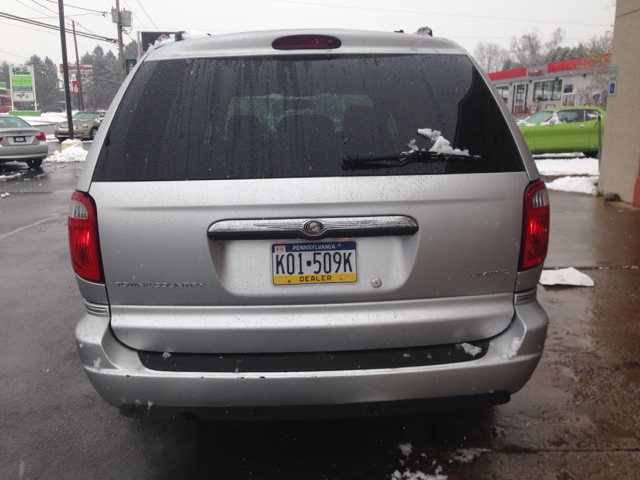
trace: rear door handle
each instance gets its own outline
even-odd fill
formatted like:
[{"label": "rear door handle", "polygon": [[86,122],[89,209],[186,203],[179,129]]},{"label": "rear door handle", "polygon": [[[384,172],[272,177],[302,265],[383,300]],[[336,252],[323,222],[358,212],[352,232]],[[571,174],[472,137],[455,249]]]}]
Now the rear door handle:
[{"label": "rear door handle", "polygon": [[345,217],[271,219],[225,220],[217,221],[209,227],[207,234],[211,240],[240,240],[263,239],[296,239],[314,240],[330,237],[365,237],[395,235],[414,235],[418,230],[417,221],[411,217],[399,215],[387,216]]}]

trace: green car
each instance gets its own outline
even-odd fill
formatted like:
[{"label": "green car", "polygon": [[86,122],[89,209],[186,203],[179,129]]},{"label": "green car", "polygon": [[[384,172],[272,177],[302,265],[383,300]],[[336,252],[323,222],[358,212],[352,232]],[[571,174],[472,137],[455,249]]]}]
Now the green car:
[{"label": "green car", "polygon": [[598,152],[598,137],[597,118],[601,116],[601,133],[603,137],[604,129],[605,111],[598,107],[564,107],[542,110],[517,123],[532,154],[549,153],[582,152],[589,157],[596,157]]}]

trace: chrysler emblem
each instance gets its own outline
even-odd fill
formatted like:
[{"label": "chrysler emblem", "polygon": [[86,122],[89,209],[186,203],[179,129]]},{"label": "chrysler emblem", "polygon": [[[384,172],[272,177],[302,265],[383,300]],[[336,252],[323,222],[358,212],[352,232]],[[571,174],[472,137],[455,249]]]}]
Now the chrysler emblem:
[{"label": "chrysler emblem", "polygon": [[318,235],[322,233],[324,229],[324,225],[319,221],[313,220],[305,223],[303,229],[304,227],[305,232],[311,235]]}]

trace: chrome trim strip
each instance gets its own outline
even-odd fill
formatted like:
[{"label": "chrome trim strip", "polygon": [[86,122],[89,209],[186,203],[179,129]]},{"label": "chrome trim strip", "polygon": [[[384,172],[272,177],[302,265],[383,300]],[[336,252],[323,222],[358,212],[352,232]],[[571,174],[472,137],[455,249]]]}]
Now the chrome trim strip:
[{"label": "chrome trim strip", "polygon": [[105,317],[109,317],[110,315],[109,305],[91,303],[85,300],[84,302],[85,310],[91,315]]},{"label": "chrome trim strip", "polygon": [[523,304],[530,303],[536,300],[537,296],[537,290],[536,289],[525,292],[519,293],[514,294],[514,304],[519,305]]},{"label": "chrome trim strip", "polygon": [[213,240],[283,239],[297,239],[313,240],[330,237],[362,237],[396,235],[414,235],[418,230],[417,221],[409,216],[393,215],[389,216],[345,217],[279,219],[223,220],[213,223],[208,230],[208,237]]}]

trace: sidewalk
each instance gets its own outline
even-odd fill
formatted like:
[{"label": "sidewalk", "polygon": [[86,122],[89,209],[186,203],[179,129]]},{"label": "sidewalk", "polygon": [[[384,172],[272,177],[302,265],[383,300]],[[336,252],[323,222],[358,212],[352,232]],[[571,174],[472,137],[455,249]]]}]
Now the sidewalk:
[{"label": "sidewalk", "polygon": [[592,269],[601,267],[620,268],[636,266],[640,268],[640,210],[623,202],[605,202],[603,198],[583,194],[549,191],[551,207],[551,219],[549,252],[545,264],[545,268],[573,267],[579,269]]}]

